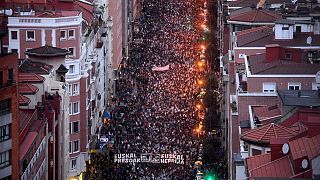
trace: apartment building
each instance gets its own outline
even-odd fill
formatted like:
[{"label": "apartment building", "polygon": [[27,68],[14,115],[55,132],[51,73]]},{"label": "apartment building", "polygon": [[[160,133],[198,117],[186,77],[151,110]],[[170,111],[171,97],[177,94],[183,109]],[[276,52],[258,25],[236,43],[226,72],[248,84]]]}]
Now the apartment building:
[{"label": "apartment building", "polygon": [[18,96],[18,61],[17,54],[1,54],[0,59],[0,123],[0,158],[0,179],[19,179],[19,157],[16,155],[19,154],[19,113],[17,104],[21,100]]},{"label": "apartment building", "polygon": [[[224,86],[226,110],[226,119],[228,123],[230,177],[237,179],[260,177],[283,177],[285,176],[257,175],[253,176],[249,173],[254,167],[247,169],[246,158],[254,155],[271,153],[270,143],[272,138],[295,138],[302,133],[291,124],[287,126],[282,126],[282,122],[299,117],[302,121],[306,116],[317,117],[318,105],[306,106],[308,105],[284,103],[290,96],[303,98],[316,96],[318,87],[317,74],[320,69],[319,60],[320,40],[318,15],[313,15],[319,4],[307,2],[294,3],[290,2],[280,5],[279,1],[258,2],[237,0],[229,3],[232,7],[228,8],[229,14],[228,24],[230,41],[228,54],[222,58],[222,67]],[[296,171],[284,177],[302,177],[298,175]],[[297,98],[300,102],[305,100]],[[297,10],[303,8],[303,12]],[[306,107],[312,107],[312,111]],[[267,136],[260,136],[262,134]]]}]

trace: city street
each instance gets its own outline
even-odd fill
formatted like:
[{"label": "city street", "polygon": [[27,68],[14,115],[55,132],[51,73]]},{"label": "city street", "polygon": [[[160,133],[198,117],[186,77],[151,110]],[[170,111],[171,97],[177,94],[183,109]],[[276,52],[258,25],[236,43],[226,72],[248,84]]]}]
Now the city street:
[{"label": "city street", "polygon": [[[207,95],[219,93],[209,88],[215,87],[211,83],[216,84],[216,79],[209,76],[211,65],[208,54],[209,43],[207,39],[210,33],[208,22],[208,6],[206,0],[174,0],[170,1],[164,0],[144,0],[142,15],[137,23],[134,37],[134,41],[130,46],[129,59],[126,66],[121,69],[116,85],[116,96],[113,100],[113,108],[111,112],[111,118],[106,120],[99,136],[105,138],[100,148],[101,153],[92,153],[90,162],[87,166],[89,173],[88,178],[97,179],[194,179],[200,176],[202,169],[210,173],[208,169],[201,167],[203,150],[202,146],[208,151],[213,151],[220,147],[219,142],[210,149],[203,143],[203,139],[215,139],[215,134],[220,134],[220,129],[214,131],[211,123],[217,112],[217,105],[211,106],[212,103],[216,103],[216,95]],[[221,161],[214,164],[207,164],[209,168],[217,170],[218,164],[222,165]],[[209,124],[206,118],[207,114],[210,114]],[[215,108],[213,112],[209,113],[213,107]],[[212,143],[208,140],[204,143]],[[203,154],[208,155],[207,151]]]}]

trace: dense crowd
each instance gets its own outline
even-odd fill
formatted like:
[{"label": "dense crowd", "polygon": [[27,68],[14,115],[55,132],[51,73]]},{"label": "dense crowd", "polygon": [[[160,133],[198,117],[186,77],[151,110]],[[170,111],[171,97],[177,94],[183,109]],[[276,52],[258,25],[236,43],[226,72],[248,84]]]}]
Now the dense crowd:
[{"label": "dense crowd", "polygon": [[[192,179],[196,176],[193,165],[197,158],[199,140],[194,131],[198,120],[195,104],[197,95],[200,91],[197,81],[204,73],[195,68],[195,61],[200,58],[199,41],[201,34],[198,19],[203,2],[196,0],[144,0],[143,11],[138,23],[138,27],[134,35],[135,42],[130,47],[130,58],[128,62],[128,66],[121,71],[120,80],[117,85],[118,95],[117,103],[126,105],[126,110],[122,118],[116,121],[111,121],[109,126],[103,131],[115,137],[114,151],[111,152],[110,159],[112,160],[114,153],[134,153],[138,154],[145,153],[160,154],[164,153],[183,154],[186,158],[184,164],[171,163],[167,164],[143,163],[110,163],[109,176],[104,171],[104,179]],[[160,71],[152,71],[152,67],[162,67],[170,65],[169,70]]]}]

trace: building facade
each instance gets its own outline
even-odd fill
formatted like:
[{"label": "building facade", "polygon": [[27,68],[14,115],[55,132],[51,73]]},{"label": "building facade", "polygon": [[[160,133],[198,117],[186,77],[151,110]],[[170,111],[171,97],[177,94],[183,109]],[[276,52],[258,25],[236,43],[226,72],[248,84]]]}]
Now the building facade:
[{"label": "building facade", "polygon": [[18,96],[18,61],[17,54],[2,54],[0,58],[0,122],[0,129],[1,133],[0,140],[0,154],[1,158],[0,167],[0,179],[19,179],[19,157],[16,155],[19,154],[19,113],[17,105],[19,101]]}]

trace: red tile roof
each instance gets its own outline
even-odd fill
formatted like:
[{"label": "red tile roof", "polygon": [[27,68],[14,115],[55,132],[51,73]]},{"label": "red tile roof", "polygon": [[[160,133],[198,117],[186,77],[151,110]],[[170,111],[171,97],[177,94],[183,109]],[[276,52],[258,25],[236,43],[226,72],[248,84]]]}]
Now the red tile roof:
[{"label": "red tile roof", "polygon": [[286,156],[284,157],[271,162],[265,164],[250,171],[249,174],[250,177],[269,177],[286,178],[290,177],[294,175],[294,172],[291,165],[290,160],[288,156]]},{"label": "red tile roof", "polygon": [[299,63],[291,61],[280,60],[269,63],[266,63],[266,54],[257,54],[249,56],[249,62],[250,66],[251,74],[271,74],[269,75],[276,74],[293,74],[298,75],[296,74],[305,75],[313,75],[317,73],[320,69],[320,65],[314,64],[308,64],[303,62]]},{"label": "red tile roof", "polygon": [[304,132],[308,130],[307,126],[305,125],[304,124],[302,121],[299,121],[297,122],[292,125],[291,125],[290,129],[291,129],[295,132],[300,133]]},{"label": "red tile roof", "polygon": [[70,50],[69,52],[68,50],[55,47],[49,46],[50,45],[46,45],[44,46],[27,50],[25,53],[26,54],[30,56],[36,56],[45,57],[60,56],[64,56],[70,54]]},{"label": "red tile roof", "polygon": [[274,11],[270,11],[257,9],[253,9],[253,10],[246,12],[245,12],[231,16],[230,17],[229,21],[247,22],[250,23],[274,23],[275,21],[275,20],[283,18],[281,16],[281,15]]},{"label": "red tile roof", "polygon": [[304,157],[304,156],[308,156],[309,160],[311,160],[320,155],[320,133],[319,135],[309,138],[305,137],[290,141],[289,143],[291,155],[293,160]]},{"label": "red tile roof", "polygon": [[20,109],[19,112],[19,133],[21,133],[27,126],[30,121],[35,120],[36,116],[36,109]]},{"label": "red tile roof", "polygon": [[33,94],[37,93],[39,89],[35,86],[31,84],[27,83],[19,83],[19,93],[22,94]]},{"label": "red tile roof", "polygon": [[297,135],[297,134],[298,133],[291,129],[277,124],[271,123],[255,129],[251,130],[247,132],[242,135],[241,139],[252,142],[268,144],[270,143],[270,139],[275,138],[287,138],[289,139]]},{"label": "red tile roof", "polygon": [[256,27],[237,32],[237,46],[239,47],[244,46],[252,42],[258,41],[258,40],[268,36],[273,35],[273,27],[267,26],[258,26],[260,27]]},{"label": "red tile roof", "polygon": [[20,94],[19,95],[19,100],[18,98],[19,104],[19,106],[27,106],[31,101],[29,98]]},{"label": "red tile roof", "polygon": [[20,144],[19,160],[20,162],[23,159],[30,147],[32,145],[38,134],[37,132],[29,132],[24,139],[22,143],[23,144]]},{"label": "red tile roof", "polygon": [[30,82],[37,83],[43,83],[45,80],[45,78],[37,74],[33,73],[19,73],[19,81],[20,83],[25,82],[27,82],[32,83]]},{"label": "red tile roof", "polygon": [[246,159],[247,163],[248,172],[252,171],[254,169],[270,162],[271,162],[271,154],[269,153],[267,154],[265,154],[257,155],[249,157]]}]

